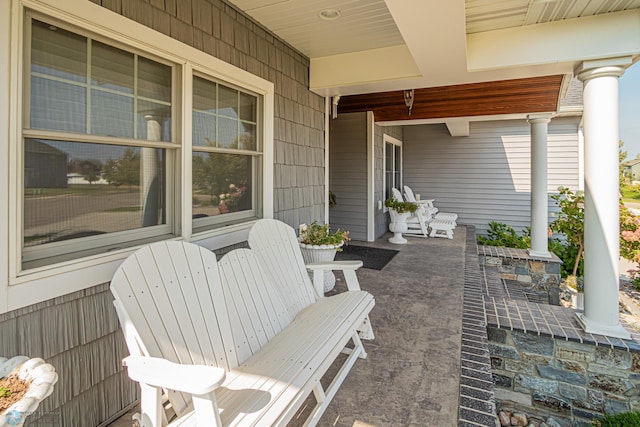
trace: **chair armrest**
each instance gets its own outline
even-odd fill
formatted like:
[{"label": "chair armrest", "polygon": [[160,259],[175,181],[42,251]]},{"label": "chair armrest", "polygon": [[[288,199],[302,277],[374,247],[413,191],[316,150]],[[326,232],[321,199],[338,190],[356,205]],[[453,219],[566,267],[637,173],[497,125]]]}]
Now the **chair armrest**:
[{"label": "chair armrest", "polygon": [[317,294],[320,298],[324,296],[323,287],[323,272],[326,270],[339,270],[343,271],[348,290],[351,291],[357,291],[361,290],[356,274],[356,270],[364,265],[362,261],[357,260],[355,261],[337,261],[317,263],[309,263],[305,267],[313,272],[313,284]]},{"label": "chair armrest", "polygon": [[128,375],[132,380],[152,386],[188,393],[194,395],[203,395],[211,392],[221,385],[225,378],[226,372],[223,368],[201,365],[183,365],[171,362],[165,359],[142,356],[127,356],[123,361],[123,365],[128,368]]}]

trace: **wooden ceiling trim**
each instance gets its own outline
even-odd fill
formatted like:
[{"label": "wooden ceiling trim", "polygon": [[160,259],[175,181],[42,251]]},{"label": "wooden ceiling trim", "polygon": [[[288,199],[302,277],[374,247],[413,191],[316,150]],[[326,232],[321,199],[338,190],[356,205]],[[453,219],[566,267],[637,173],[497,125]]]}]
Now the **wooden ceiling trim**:
[{"label": "wooden ceiling trim", "polygon": [[397,91],[349,96],[341,97],[338,109],[339,113],[374,111],[375,121],[387,121],[444,118],[504,114],[521,114],[552,111],[556,111],[563,75],[553,75],[540,77],[429,88],[416,89],[412,111],[409,117],[404,101],[403,91]]}]

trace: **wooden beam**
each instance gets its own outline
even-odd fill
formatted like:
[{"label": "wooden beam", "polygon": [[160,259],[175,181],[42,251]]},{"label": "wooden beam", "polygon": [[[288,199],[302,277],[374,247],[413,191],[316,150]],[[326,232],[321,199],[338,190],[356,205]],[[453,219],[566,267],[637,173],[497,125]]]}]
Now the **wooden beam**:
[{"label": "wooden beam", "polygon": [[404,102],[403,91],[397,91],[346,96],[341,97],[338,109],[339,113],[374,111],[375,121],[387,121],[429,119],[507,114],[523,114],[556,111],[563,75],[539,77],[459,85],[416,89],[413,107],[410,116]]}]

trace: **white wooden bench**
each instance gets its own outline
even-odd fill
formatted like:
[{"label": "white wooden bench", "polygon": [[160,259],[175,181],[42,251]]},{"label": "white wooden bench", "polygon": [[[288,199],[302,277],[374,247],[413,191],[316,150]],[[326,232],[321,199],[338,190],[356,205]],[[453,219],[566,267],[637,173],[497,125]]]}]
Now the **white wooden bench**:
[{"label": "white wooden bench", "polygon": [[[117,271],[111,284],[115,304],[131,355],[124,360],[131,378],[141,383],[142,424],[156,427],[164,424],[164,412],[161,402],[162,389],[167,389],[170,402],[179,417],[169,425],[269,426],[288,424],[312,391],[318,403],[307,420],[307,425],[315,425],[358,357],[367,356],[357,330],[369,331],[368,314],[374,305],[373,297],[351,281],[349,291],[325,299],[317,295],[298,259],[292,257],[294,246],[275,255],[282,266],[289,265],[288,273],[277,267],[264,268],[261,250],[237,249],[224,256],[218,264],[213,253],[190,243],[176,242],[160,242],[142,248],[128,258]],[[330,386],[324,389],[319,381],[342,352],[348,354]],[[262,231],[272,229],[273,223],[262,223]],[[349,263],[344,267],[352,273],[357,264]]]},{"label": "white wooden bench", "polygon": [[440,219],[433,219],[429,224],[430,232],[429,237],[445,237],[449,239],[453,239],[453,232],[455,225],[452,221],[448,220]]}]

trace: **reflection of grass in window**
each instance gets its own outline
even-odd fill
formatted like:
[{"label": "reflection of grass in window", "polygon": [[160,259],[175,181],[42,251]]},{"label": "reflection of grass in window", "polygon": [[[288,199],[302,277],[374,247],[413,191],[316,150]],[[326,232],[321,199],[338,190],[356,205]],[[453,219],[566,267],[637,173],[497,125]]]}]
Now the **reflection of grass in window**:
[{"label": "reflection of grass in window", "polygon": [[138,212],[142,209],[141,208],[140,206],[129,206],[125,207],[119,207],[106,210],[103,212]]},{"label": "reflection of grass in window", "polygon": [[130,193],[133,188],[138,188],[137,186],[131,187],[116,187],[111,185],[97,184],[72,184],[65,188],[27,188],[24,193],[26,198],[35,197],[40,197],[68,195],[78,195],[101,196],[108,194]]}]

